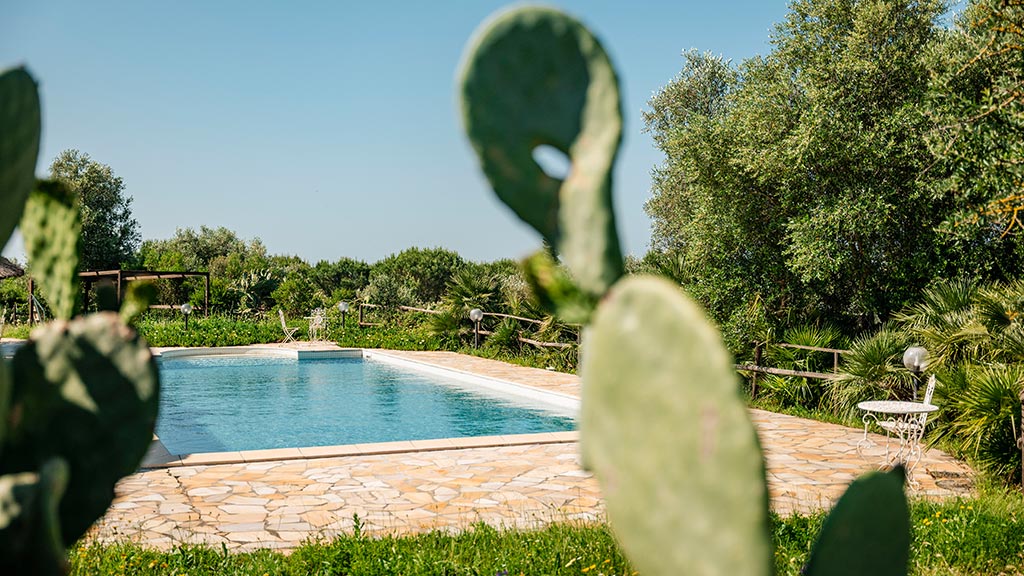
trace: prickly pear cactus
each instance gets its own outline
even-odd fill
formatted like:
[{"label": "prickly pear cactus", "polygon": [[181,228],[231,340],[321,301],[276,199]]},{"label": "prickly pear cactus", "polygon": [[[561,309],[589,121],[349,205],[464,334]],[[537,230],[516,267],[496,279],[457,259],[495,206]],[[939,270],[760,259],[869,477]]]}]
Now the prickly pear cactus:
[{"label": "prickly pear cactus", "polygon": [[[136,469],[151,441],[157,413],[159,384],[156,367],[146,344],[112,312],[75,318],[80,218],[75,200],[61,182],[35,182],[34,173],[39,144],[40,116],[35,82],[24,69],[0,73],[0,246],[4,246],[20,217],[33,272],[59,321],[34,330],[30,341],[17,351],[12,362],[0,358],[0,573],[63,574],[68,570],[63,547],[76,541],[111,503],[115,482]],[[131,318],[143,304],[121,311]]]},{"label": "prickly pear cactus", "polygon": [[875,576],[900,576],[907,573],[909,559],[910,537],[909,510],[902,489],[905,478],[902,466],[886,473],[872,472],[854,481],[832,510],[823,527],[804,572],[808,576],[856,576],[868,574]]},{"label": "prickly pear cactus", "polygon": [[110,505],[116,480],[136,470],[151,441],[158,407],[158,383],[157,369],[146,345],[135,332],[121,323],[117,314],[108,312],[79,318],[69,322],[56,321],[33,332],[31,341],[17,351],[13,361],[14,385],[11,410],[20,415],[18,423],[10,428],[5,449],[0,459],[5,470],[34,470],[50,457],[59,456],[68,462],[72,481],[61,504],[62,535],[66,544],[73,543]]},{"label": "prickly pear cactus", "polygon": [[[495,193],[522,219],[532,225],[568,265],[572,278],[559,273],[554,259],[542,251],[524,262],[525,272],[542,300],[564,316],[593,318],[581,351],[583,392],[580,428],[584,464],[592,468],[601,484],[613,528],[639,572],[649,576],[771,574],[773,566],[763,459],[730,358],[715,328],[677,286],[655,278],[635,278],[616,283],[623,270],[612,214],[610,174],[622,131],[616,76],[601,45],[578,21],[550,8],[522,7],[499,14],[483,25],[469,45],[461,85],[465,128]],[[900,470],[855,482],[829,518],[807,568],[811,574],[849,574],[851,565],[871,574],[906,574],[909,526]],[[573,164],[565,182],[547,176],[532,158],[534,147],[548,144],[568,154]],[[851,556],[882,549],[876,561],[853,561]],[[884,530],[876,527],[879,518],[888,524]]]},{"label": "prickly pear cactus", "polygon": [[[466,129],[486,175],[498,196],[524,221],[531,225],[557,250],[572,271],[580,289],[595,301],[622,275],[623,265],[613,212],[606,209],[611,203],[611,172],[621,140],[622,125],[618,84],[615,72],[602,46],[581,23],[553,9],[530,8],[507,11],[494,17],[472,41],[462,71],[462,108]],[[571,157],[573,167],[564,181],[547,175],[532,158],[535,147],[549,145]]]},{"label": "prickly pear cactus", "polygon": [[772,574],[773,558],[768,533],[768,502],[763,461],[758,441],[743,401],[735,370],[717,330],[706,321],[702,311],[673,284],[660,278],[640,277],[619,281],[596,312],[586,344],[581,371],[584,381],[580,427],[584,461],[601,479],[609,514],[623,547],[641,574],[742,574],[751,576]]},{"label": "prickly pear cactus", "polygon": [[29,197],[21,223],[21,229],[27,253],[32,264],[32,274],[39,282],[44,298],[49,302],[55,318],[67,320],[75,314],[78,300],[78,266],[80,258],[81,230],[81,218],[77,200],[64,183],[57,181],[40,181]]},{"label": "prickly pear cactus", "polygon": [[0,72],[0,191],[3,195],[3,203],[0,212],[0,242],[4,245],[19,222],[26,199],[35,182],[35,168],[38,156],[41,128],[40,104],[35,81],[25,69],[17,68]]}]

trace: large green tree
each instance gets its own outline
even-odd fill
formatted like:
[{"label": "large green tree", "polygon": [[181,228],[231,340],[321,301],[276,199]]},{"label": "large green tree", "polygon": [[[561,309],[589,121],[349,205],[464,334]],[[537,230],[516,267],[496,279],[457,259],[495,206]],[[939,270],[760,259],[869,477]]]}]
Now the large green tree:
[{"label": "large green tree", "polygon": [[938,159],[931,172],[941,177],[935,189],[936,195],[953,197],[962,207],[948,222],[947,231],[959,237],[971,234],[979,228],[993,228],[1002,236],[1024,232],[1024,3],[1019,0],[975,0],[959,15],[956,29],[935,55],[934,78],[930,112],[936,124],[929,140]]},{"label": "large green tree", "polygon": [[137,221],[133,218],[131,210],[132,198],[125,194],[124,182],[108,166],[92,160],[89,155],[70,148],[60,153],[50,166],[51,177],[65,181],[78,197],[82,214],[82,252],[80,266],[83,270],[105,270],[116,269],[131,258],[139,244],[141,237]]},{"label": "large green tree", "polygon": [[[188,228],[178,229],[170,239],[148,240],[143,242],[133,263],[134,267],[150,270],[175,271],[209,271],[211,278],[211,306],[217,311],[236,311],[243,305],[248,310],[267,308],[270,293],[278,284],[282,275],[276,272],[263,244],[258,238],[247,241],[242,239],[233,231],[224,227],[213,228],[202,225],[198,231]],[[198,279],[159,283],[161,301],[167,302],[202,301],[203,285]]]},{"label": "large green tree", "polygon": [[774,28],[771,53],[735,65],[706,54],[687,53],[683,72],[653,98],[644,120],[667,159],[655,172],[653,196],[646,207],[654,222],[653,259],[670,262],[678,277],[726,326],[743,323],[751,313],[763,313],[770,323],[824,318],[852,329],[867,327],[899,308],[936,276],[979,275],[999,277],[1005,269],[978,267],[979,253],[991,253],[992,237],[982,229],[965,241],[952,241],[935,230],[956,207],[948,197],[935,197],[927,175],[934,159],[924,139],[933,126],[925,110],[936,44],[949,40],[936,22],[946,7],[938,0],[795,0],[785,20]]}]

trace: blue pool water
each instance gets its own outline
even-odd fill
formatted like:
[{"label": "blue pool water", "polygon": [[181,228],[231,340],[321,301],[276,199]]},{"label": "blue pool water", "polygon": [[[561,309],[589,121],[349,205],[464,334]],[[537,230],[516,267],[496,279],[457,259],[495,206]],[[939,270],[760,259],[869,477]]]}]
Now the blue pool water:
[{"label": "blue pool water", "polygon": [[157,435],[172,454],[312,446],[561,431],[576,429],[572,416],[537,409],[478,390],[469,385],[370,359],[301,360],[254,356],[166,358],[159,361],[162,387]]}]

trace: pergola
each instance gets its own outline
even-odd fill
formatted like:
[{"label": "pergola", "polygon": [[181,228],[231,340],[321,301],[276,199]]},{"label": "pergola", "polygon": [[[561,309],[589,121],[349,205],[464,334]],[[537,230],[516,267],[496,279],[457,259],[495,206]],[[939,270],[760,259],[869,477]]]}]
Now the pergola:
[{"label": "pergola", "polygon": [[24,275],[24,270],[20,267],[6,258],[0,256],[0,280],[17,277]]},{"label": "pergola", "polygon": [[[181,279],[191,277],[203,277],[205,281],[205,295],[202,310],[205,316],[209,316],[210,282],[209,272],[189,271],[160,271],[138,270],[110,270],[106,271],[92,271],[80,272],[79,276],[84,286],[84,296],[83,307],[88,308],[93,283],[108,282],[116,286],[117,306],[121,306],[124,291],[127,283],[132,281],[164,279]],[[179,308],[179,304],[153,304],[148,308],[165,309]],[[34,299],[34,282],[31,278],[29,282],[30,301]],[[29,304],[29,320],[30,324],[34,323],[34,308]]]}]

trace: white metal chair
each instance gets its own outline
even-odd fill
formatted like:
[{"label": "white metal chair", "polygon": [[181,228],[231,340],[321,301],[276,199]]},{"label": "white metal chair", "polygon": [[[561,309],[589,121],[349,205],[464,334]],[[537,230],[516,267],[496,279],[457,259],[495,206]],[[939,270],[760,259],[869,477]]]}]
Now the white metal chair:
[{"label": "white metal chair", "polygon": [[308,332],[310,341],[319,341],[324,335],[326,327],[326,314],[323,308],[315,308],[309,318],[310,319]]},{"label": "white metal chair", "polygon": [[[895,421],[891,420],[879,421],[878,425],[888,433],[905,434],[911,434],[919,438],[923,436],[924,428],[928,417],[928,413],[922,413],[913,419],[902,421]],[[931,375],[928,380],[923,400],[923,404],[930,404],[933,396],[936,385],[936,379],[935,375]]]},{"label": "white metal chair", "polygon": [[296,332],[298,332],[299,328],[292,328],[287,326],[285,316],[282,309],[278,309],[280,321],[285,337],[285,342],[291,342],[296,341],[294,336]]}]

